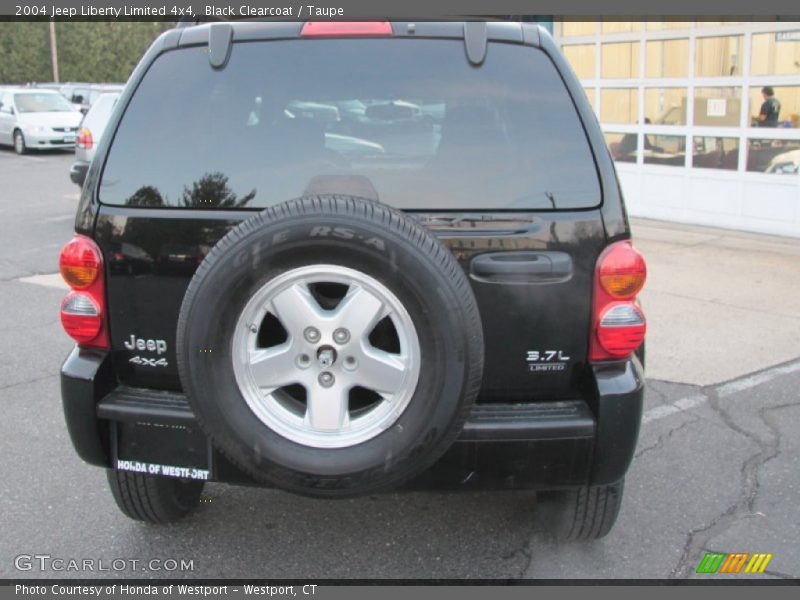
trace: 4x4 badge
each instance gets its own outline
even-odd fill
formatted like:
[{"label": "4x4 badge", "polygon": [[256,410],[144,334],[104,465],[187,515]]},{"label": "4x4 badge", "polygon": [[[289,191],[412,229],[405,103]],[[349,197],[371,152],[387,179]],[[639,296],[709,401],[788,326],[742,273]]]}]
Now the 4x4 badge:
[{"label": "4x4 badge", "polygon": [[164,358],[157,359],[151,358],[141,357],[137,355],[128,360],[131,363],[144,366],[157,367],[164,367],[168,366],[168,361]]}]

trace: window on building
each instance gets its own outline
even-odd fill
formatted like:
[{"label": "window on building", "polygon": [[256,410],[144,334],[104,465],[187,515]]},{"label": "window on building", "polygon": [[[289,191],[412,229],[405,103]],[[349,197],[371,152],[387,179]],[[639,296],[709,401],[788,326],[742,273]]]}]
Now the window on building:
[{"label": "window on building", "polygon": [[[800,127],[800,86],[781,86],[779,87],[773,87],[774,97],[780,107],[777,119],[777,127],[786,128],[784,127],[795,128]],[[762,122],[757,119],[760,114],[762,105],[765,101],[765,97],[761,94],[762,87],[751,87],[749,90],[749,108],[750,122],[752,126],[762,126]],[[768,122],[765,126],[776,126]]]},{"label": "window on building", "polygon": [[793,31],[775,32],[760,34],[753,34],[752,39],[751,62],[750,72],[754,75],[800,75],[800,30]]},{"label": "window on building", "polygon": [[618,162],[635,163],[637,159],[637,133],[604,132],[604,136],[610,152],[614,160]]},{"label": "window on building", "polygon": [[644,107],[645,123],[650,123],[658,125],[685,125],[687,110],[687,88],[649,88],[644,91]]},{"label": "window on building", "polygon": [[685,160],[685,151],[686,139],[684,136],[664,135],[656,135],[644,134],[643,162],[646,164],[653,164],[671,166],[684,166]]},{"label": "window on building", "polygon": [[646,42],[646,77],[684,77],[688,76],[689,52],[689,39],[671,39],[650,41]]},{"label": "window on building", "polygon": [[737,87],[708,87],[704,88],[695,88],[694,97],[694,125],[702,126],[738,127],[740,123],[741,107],[741,89]]},{"label": "window on building", "polygon": [[636,123],[638,116],[638,89],[634,88],[607,88],[601,90],[601,121],[604,123]]},{"label": "window on building", "polygon": [[567,45],[562,48],[564,54],[579,79],[595,79],[596,53],[594,44],[580,44],[578,45]]},{"label": "window on building", "polygon": [[700,136],[694,136],[693,141],[693,147],[692,166],[696,168],[731,170],[737,170],[739,155],[739,139],[734,137]]},{"label": "window on building", "polygon": [[750,139],[748,142],[747,171],[774,174],[800,175],[800,140]]},{"label": "window on building", "polygon": [[602,33],[623,33],[640,31],[641,23],[637,22],[617,21],[603,21],[601,27]]},{"label": "window on building", "polygon": [[597,31],[597,21],[564,21],[561,24],[562,37],[571,37],[580,36],[595,35]]},{"label": "window on building", "polygon": [[612,43],[602,44],[601,49],[601,73],[603,78],[635,78],[639,77],[639,42],[625,42],[623,43]]},{"label": "window on building", "polygon": [[702,77],[727,76],[741,75],[742,53],[742,36],[726,36],[722,37],[704,37],[696,39],[695,60],[695,75]]}]

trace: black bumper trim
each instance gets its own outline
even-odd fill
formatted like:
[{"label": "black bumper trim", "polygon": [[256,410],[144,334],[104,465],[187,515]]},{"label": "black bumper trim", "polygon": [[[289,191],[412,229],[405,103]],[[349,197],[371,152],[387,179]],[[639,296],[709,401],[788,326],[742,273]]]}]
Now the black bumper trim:
[{"label": "black bumper trim", "polygon": [[[595,433],[595,420],[586,402],[576,400],[546,403],[477,405],[473,408],[457,441],[468,442],[527,441],[584,438],[593,438]],[[97,416],[102,419],[124,422],[154,422],[173,425],[196,426],[196,418],[183,393],[121,386],[109,394],[97,406]]]},{"label": "black bumper trim", "polygon": [[191,426],[196,424],[195,416],[184,394],[173,392],[121,386],[102,399],[97,408],[97,416],[102,419],[124,422],[154,421],[165,424]]},{"label": "black bumper trim", "polygon": [[595,423],[594,418],[587,404],[582,401],[569,401],[523,404],[478,405],[473,408],[458,441],[526,441],[547,439],[582,438],[593,438],[595,431]]}]

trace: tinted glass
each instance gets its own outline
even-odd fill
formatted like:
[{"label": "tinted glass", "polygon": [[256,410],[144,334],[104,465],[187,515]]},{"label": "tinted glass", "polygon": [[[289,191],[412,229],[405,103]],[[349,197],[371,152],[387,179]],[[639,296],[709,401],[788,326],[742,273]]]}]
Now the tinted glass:
[{"label": "tinted glass", "polygon": [[216,206],[257,208],[272,205],[304,194],[341,193],[377,197],[381,202],[405,209],[516,209],[588,207],[600,204],[599,184],[591,152],[571,99],[549,58],[539,50],[517,45],[491,44],[484,64],[477,69],[466,61],[463,42],[440,40],[307,40],[236,44],[225,70],[211,69],[206,47],[182,49],[163,54],[149,70],[127,110],[113,142],[101,182],[100,200],[108,204],[207,208]]}]

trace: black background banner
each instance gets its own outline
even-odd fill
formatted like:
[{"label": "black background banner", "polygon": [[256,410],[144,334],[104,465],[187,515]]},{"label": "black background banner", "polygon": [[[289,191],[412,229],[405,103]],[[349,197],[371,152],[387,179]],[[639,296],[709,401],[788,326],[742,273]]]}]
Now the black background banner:
[{"label": "black background banner", "polygon": [[173,20],[191,14],[201,19],[207,18],[208,6],[231,11],[239,18],[256,13],[258,8],[283,9],[284,15],[289,11],[296,18],[307,19],[309,14],[318,19],[415,18],[455,18],[506,15],[546,15],[559,17],[609,17],[664,18],[686,16],[743,16],[755,19],[778,16],[790,20],[800,18],[800,2],[796,0],[717,0],[700,3],[695,0],[664,0],[658,3],[635,0],[502,0],[352,0],[320,0],[319,4],[306,3],[301,0],[238,0],[217,2],[173,0],[4,0],[0,5],[0,17],[24,20],[40,18],[75,19],[158,18]]}]

